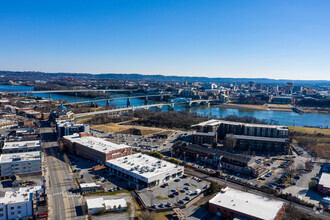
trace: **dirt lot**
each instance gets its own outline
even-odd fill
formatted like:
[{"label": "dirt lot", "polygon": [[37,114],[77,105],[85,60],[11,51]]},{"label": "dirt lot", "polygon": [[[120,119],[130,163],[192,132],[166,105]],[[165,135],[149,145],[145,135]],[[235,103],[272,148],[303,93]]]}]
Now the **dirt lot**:
[{"label": "dirt lot", "polygon": [[121,134],[130,134],[137,135],[150,136],[157,133],[158,134],[168,133],[172,132],[172,131],[164,129],[149,127],[138,126],[124,125],[120,125],[113,123],[107,123],[109,124],[102,125],[98,125],[91,127],[94,129],[106,132],[107,133],[115,132]]}]

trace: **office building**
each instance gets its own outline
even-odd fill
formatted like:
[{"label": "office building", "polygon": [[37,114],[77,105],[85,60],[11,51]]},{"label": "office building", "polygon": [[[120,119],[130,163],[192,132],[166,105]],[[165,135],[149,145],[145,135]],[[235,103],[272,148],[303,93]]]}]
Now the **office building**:
[{"label": "office building", "polygon": [[9,142],[5,142],[4,145],[2,149],[2,153],[4,154],[15,153],[29,152],[36,151],[41,151],[41,144],[42,146],[41,140],[34,140],[32,141],[23,141]]},{"label": "office building", "polygon": [[88,124],[74,124],[73,122],[64,120],[59,120],[61,121],[56,121],[56,126],[57,136],[58,138],[62,138],[64,136],[72,135],[76,133],[80,133],[85,132],[83,133],[88,133],[90,132],[90,128]]},{"label": "office building", "polygon": [[108,166],[109,171],[117,176],[125,178],[128,181],[134,186],[138,185],[138,188],[148,188],[156,186],[182,176],[184,172],[184,167],[176,164],[161,160],[151,156],[138,153],[126,157],[122,157],[117,159],[109,160],[106,163],[107,168]]},{"label": "office building", "polygon": [[14,175],[40,174],[41,172],[41,152],[39,151],[33,151],[35,152],[14,153],[6,154],[2,154],[0,157],[0,176],[2,180],[8,178],[9,178]]}]

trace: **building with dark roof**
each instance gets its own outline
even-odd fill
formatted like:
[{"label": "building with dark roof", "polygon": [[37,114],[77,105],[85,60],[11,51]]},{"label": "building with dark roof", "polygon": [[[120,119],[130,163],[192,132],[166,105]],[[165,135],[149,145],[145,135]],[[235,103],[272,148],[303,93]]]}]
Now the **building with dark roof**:
[{"label": "building with dark roof", "polygon": [[289,139],[287,138],[278,138],[264,137],[260,137],[241,135],[236,135],[227,134],[226,139],[230,137],[230,138],[234,138],[236,143],[234,147],[235,150],[239,150],[264,154],[278,155],[283,154],[288,154],[289,148]]},{"label": "building with dark roof", "polygon": [[255,160],[247,156],[238,155],[228,152],[224,151],[214,148],[207,148],[200,145],[190,144],[183,142],[179,142],[173,146],[175,153],[181,155],[185,157],[190,157],[196,160],[204,162],[212,165],[218,168],[223,168],[244,174],[246,175],[257,176],[259,175],[259,170],[258,172],[260,166],[255,162]]}]

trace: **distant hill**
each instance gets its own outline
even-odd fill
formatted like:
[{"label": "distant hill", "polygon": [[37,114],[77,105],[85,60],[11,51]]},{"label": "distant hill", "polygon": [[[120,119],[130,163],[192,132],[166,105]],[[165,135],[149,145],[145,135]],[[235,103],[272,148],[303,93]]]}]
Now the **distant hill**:
[{"label": "distant hill", "polygon": [[283,79],[275,80],[277,79],[259,78],[217,78],[199,77],[177,76],[151,75],[147,75],[132,73],[133,74],[113,73],[92,74],[86,73],[51,73],[39,72],[27,71],[23,72],[15,71],[0,71],[0,80],[41,80],[60,79],[70,77],[77,79],[85,80],[96,79],[109,79],[128,80],[151,81],[176,82],[199,82],[206,83],[210,82],[217,83],[246,83],[249,81],[253,81],[256,83],[269,84],[274,84],[279,85],[284,84],[289,81],[294,83],[296,85],[323,85],[330,86],[330,81],[324,80],[291,80]]}]

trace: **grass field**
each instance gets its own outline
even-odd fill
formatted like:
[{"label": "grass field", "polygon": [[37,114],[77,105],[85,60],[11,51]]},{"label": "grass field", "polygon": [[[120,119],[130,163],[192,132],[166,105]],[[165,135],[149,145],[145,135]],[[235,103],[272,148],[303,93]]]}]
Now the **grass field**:
[{"label": "grass field", "polygon": [[292,131],[308,134],[320,134],[329,135],[330,137],[330,129],[313,128],[311,128],[305,127],[289,126],[289,130]]},{"label": "grass field", "polygon": [[304,147],[316,156],[322,158],[330,159],[330,129],[309,128],[303,127],[289,127],[290,134],[292,138],[296,140],[300,146]]}]

